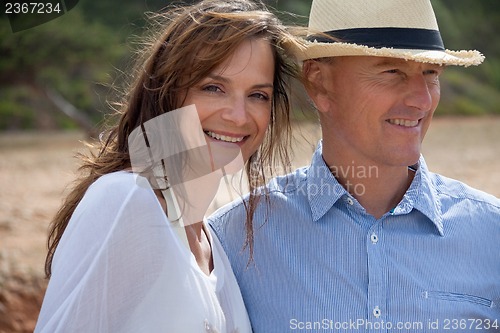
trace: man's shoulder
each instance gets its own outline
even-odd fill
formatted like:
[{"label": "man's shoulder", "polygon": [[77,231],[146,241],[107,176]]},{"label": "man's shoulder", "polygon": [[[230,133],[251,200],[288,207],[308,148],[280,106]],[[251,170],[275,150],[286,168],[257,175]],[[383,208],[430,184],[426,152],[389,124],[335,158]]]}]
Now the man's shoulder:
[{"label": "man's shoulder", "polygon": [[493,195],[472,187],[461,181],[447,177],[443,175],[435,173],[430,173],[430,178],[439,197],[446,199],[457,201],[469,201],[474,203],[488,205],[500,210],[500,199]]},{"label": "man's shoulder", "polygon": [[[282,176],[278,176],[272,179],[264,186],[257,188],[255,192],[259,198],[259,202],[258,209],[267,202],[273,202],[283,200],[288,200],[289,197],[300,193],[307,193],[304,189],[307,178],[307,175],[309,167],[303,167],[297,169],[290,173]],[[217,209],[209,218],[211,221],[220,219],[224,219],[228,215],[235,216],[239,216],[246,213],[245,207],[247,206],[249,198],[249,194],[247,194]]]},{"label": "man's shoulder", "polygon": [[285,175],[276,177],[271,180],[265,187],[261,189],[261,193],[266,194],[270,200],[278,200],[283,199],[290,200],[290,198],[306,194],[307,182],[308,175],[310,172],[310,167],[303,167],[297,169],[290,173]]}]

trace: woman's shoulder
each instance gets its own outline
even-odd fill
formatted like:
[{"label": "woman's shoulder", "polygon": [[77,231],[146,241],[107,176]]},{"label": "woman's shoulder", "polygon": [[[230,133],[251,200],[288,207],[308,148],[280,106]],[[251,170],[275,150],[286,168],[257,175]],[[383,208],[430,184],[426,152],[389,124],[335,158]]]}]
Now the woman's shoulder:
[{"label": "woman's shoulder", "polygon": [[116,210],[123,206],[132,204],[135,206],[149,205],[157,199],[148,181],[143,177],[134,173],[126,171],[118,171],[101,176],[89,186],[80,204],[87,207],[100,208],[107,210]]},{"label": "woman's shoulder", "polygon": [[146,179],[132,172],[126,171],[116,171],[99,177],[88,189],[87,194],[97,194],[101,193],[109,197],[117,197],[122,198],[132,192],[140,192],[151,193],[152,191],[151,187]]},{"label": "woman's shoulder", "polygon": [[104,175],[98,178],[87,190],[85,194],[73,213],[70,224],[77,228],[99,229],[101,233],[105,234],[114,228],[119,225],[121,229],[133,228],[134,224],[137,224],[139,220],[161,220],[163,215],[157,198],[146,179],[136,174],[125,171],[120,171]]},{"label": "woman's shoulder", "polygon": [[124,170],[122,171],[118,171],[106,174],[99,177],[90,187],[94,189],[125,188],[132,188],[139,184],[136,183],[143,178],[134,173]]}]

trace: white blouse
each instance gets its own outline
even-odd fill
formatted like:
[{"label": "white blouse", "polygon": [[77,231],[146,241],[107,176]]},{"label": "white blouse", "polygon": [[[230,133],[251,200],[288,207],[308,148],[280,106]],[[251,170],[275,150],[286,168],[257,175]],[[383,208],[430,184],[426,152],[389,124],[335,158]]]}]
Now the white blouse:
[{"label": "white blouse", "polygon": [[37,333],[77,332],[94,333],[143,332],[152,333],[156,332],[195,333],[203,332],[240,333],[251,332],[250,322],[235,278],[227,258],[216,236],[211,234],[214,268],[209,277],[201,271],[193,255],[177,237],[148,182],[142,177],[132,173],[121,171],[100,177],[88,190],[73,214],[53,258],[52,272],[35,331]]}]

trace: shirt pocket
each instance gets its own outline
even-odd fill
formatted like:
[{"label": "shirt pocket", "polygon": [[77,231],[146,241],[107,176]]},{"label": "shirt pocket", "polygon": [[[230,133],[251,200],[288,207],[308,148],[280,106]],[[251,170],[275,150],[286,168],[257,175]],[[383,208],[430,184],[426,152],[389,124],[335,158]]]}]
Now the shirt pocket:
[{"label": "shirt pocket", "polygon": [[496,307],[496,305],[494,301],[487,298],[466,294],[448,292],[438,291],[425,291],[422,293],[422,297],[428,299],[433,299],[449,301],[460,302],[466,302],[474,304],[480,305],[491,308]]}]

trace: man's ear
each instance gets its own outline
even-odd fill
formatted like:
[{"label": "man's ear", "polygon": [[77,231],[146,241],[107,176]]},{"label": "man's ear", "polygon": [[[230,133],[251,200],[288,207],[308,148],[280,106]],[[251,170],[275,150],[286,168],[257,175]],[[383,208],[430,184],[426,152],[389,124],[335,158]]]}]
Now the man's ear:
[{"label": "man's ear", "polygon": [[319,61],[315,60],[307,60],[303,63],[302,72],[304,80],[304,86],[306,91],[308,95],[314,103],[319,112],[325,112],[329,110],[330,105],[330,101],[327,90],[325,87],[325,80],[326,76],[325,69],[326,71],[325,65]]}]

